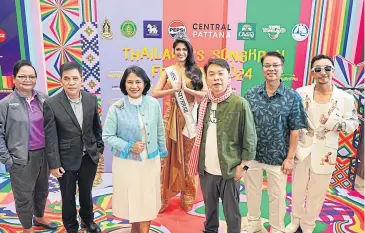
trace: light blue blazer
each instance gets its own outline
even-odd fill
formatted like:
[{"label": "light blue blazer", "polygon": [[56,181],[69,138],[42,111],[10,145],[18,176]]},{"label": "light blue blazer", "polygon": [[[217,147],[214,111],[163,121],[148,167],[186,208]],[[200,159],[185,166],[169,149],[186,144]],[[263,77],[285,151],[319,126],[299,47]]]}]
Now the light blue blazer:
[{"label": "light blue blazer", "polygon": [[164,127],[160,105],[156,99],[150,96],[143,96],[142,101],[140,105],[132,105],[129,101],[128,96],[125,96],[110,106],[103,128],[103,132],[102,137],[105,143],[111,146],[113,155],[124,159],[141,160],[140,155],[130,151],[136,141],[142,141],[142,137],[140,128],[139,113],[140,113],[146,129],[146,145],[148,154],[147,159],[150,159],[160,155],[160,157],[166,157],[167,153]]}]

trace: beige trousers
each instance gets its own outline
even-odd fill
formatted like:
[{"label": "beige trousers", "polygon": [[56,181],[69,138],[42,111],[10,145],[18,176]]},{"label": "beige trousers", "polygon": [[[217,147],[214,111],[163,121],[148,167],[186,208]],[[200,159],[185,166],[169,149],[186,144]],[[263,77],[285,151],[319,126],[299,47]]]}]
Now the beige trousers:
[{"label": "beige trousers", "polygon": [[261,213],[260,209],[261,207],[262,192],[263,172],[265,170],[267,174],[268,191],[269,201],[269,208],[270,212],[269,216],[269,220],[271,227],[271,233],[283,233],[285,228],[284,223],[284,218],[286,211],[286,190],[287,176],[282,171],[280,166],[267,165],[256,161],[250,161],[249,165],[249,169],[244,173],[244,180],[246,191],[248,210],[248,216],[249,226],[257,225],[261,225],[260,217]]},{"label": "beige trousers", "polygon": [[313,231],[315,227],[315,222],[319,215],[328,189],[332,174],[316,174],[312,172],[311,165],[311,155],[310,155],[302,161],[296,161],[292,180],[292,218],[297,218],[299,221],[303,231]]}]

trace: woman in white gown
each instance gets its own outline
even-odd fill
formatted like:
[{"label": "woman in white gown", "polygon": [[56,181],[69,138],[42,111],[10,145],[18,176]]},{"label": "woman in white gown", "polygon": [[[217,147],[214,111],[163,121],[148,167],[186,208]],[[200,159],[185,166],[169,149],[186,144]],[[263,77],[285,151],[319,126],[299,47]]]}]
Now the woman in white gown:
[{"label": "woman in white gown", "polygon": [[159,102],[154,98],[146,95],[150,87],[150,80],[144,70],[137,66],[130,66],[124,73],[120,83],[120,89],[125,96],[110,106],[105,122],[103,130],[103,141],[111,146],[114,155],[112,168],[113,178],[113,196],[112,203],[113,215],[120,218],[127,219],[132,223],[132,233],[148,233],[151,220],[156,218],[161,206],[160,175],[160,157],[167,157],[164,128],[161,110]]}]

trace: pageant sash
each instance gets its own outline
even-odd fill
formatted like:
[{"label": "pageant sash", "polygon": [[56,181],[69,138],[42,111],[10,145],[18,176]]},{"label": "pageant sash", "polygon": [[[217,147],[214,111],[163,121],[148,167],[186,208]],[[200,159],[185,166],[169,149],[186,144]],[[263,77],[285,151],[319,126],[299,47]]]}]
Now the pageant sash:
[{"label": "pageant sash", "polygon": [[[182,132],[184,136],[188,137],[190,139],[194,138],[196,135],[196,126],[197,112],[198,106],[195,100],[193,109],[192,113],[189,109],[189,105],[185,95],[184,90],[181,89],[180,91],[176,92],[175,93],[176,100],[180,109],[183,114],[185,121],[185,125]],[[168,79],[170,79],[173,88],[175,88],[178,82],[178,75],[175,69],[171,67],[169,67],[165,69]]]}]

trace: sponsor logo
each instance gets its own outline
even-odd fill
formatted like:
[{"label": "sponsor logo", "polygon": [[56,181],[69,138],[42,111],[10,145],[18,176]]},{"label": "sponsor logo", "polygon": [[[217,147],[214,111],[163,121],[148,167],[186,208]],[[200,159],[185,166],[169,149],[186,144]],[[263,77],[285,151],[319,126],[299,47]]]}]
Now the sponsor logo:
[{"label": "sponsor logo", "polygon": [[110,22],[106,17],[102,24],[102,28],[101,39],[106,39],[110,40],[113,39],[113,35],[111,27],[111,23]]},{"label": "sponsor logo", "polygon": [[111,87],[113,91],[120,91],[120,85],[112,85]]},{"label": "sponsor logo", "polygon": [[124,36],[128,38],[132,37],[136,34],[137,30],[136,24],[133,21],[127,20],[123,22],[120,28],[121,32]]},{"label": "sponsor logo", "polygon": [[110,71],[107,76],[109,78],[122,78],[122,77],[124,73],[124,71]]},{"label": "sponsor logo", "polygon": [[308,37],[309,33],[309,29],[307,25],[303,24],[298,24],[294,26],[292,30],[292,37],[297,41],[303,41]]},{"label": "sponsor logo", "polygon": [[185,32],[185,33],[187,32],[185,24],[181,21],[179,20],[175,20],[171,22],[168,27],[168,32],[171,38],[175,38],[174,37],[177,33],[181,31],[181,32]]},{"label": "sponsor logo", "polygon": [[238,23],[237,32],[237,40],[255,40],[256,32],[256,23]]},{"label": "sponsor logo", "polygon": [[285,33],[286,31],[286,29],[281,27],[280,25],[270,25],[266,28],[263,28],[263,32],[266,33],[268,33],[269,38],[272,39],[277,39],[278,37],[281,33]]},{"label": "sponsor logo", "polygon": [[143,30],[144,38],[162,38],[162,32],[161,34],[162,25],[162,21],[143,21]]},{"label": "sponsor logo", "polygon": [[230,24],[225,24],[205,23],[193,23],[192,27],[193,31],[193,37],[198,38],[207,38],[214,39],[227,38],[231,38],[230,32],[231,30]]},{"label": "sponsor logo", "polygon": [[6,35],[5,30],[4,32],[1,28],[0,30],[0,43],[5,41],[6,39]]},{"label": "sponsor logo", "polygon": [[295,76],[295,74],[283,73],[281,76],[281,80],[284,81],[297,81],[299,80],[298,77]]}]

